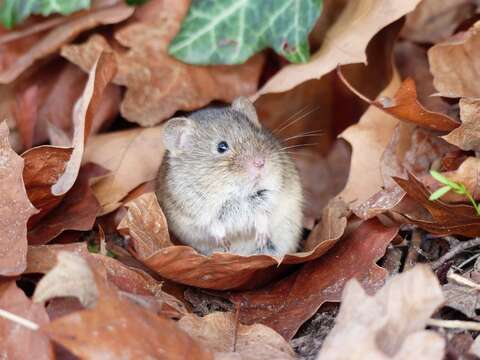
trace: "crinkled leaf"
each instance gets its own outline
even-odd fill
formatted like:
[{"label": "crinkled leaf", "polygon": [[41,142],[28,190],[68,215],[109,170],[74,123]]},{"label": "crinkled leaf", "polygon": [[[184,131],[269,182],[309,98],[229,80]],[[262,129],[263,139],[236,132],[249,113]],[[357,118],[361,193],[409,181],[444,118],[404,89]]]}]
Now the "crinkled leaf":
[{"label": "crinkled leaf", "polygon": [[5,27],[11,28],[24,20],[29,16],[33,14],[39,14],[46,16],[56,13],[59,13],[63,15],[67,15],[76,11],[90,7],[91,0],[4,0],[2,5],[0,8],[0,20]]},{"label": "crinkled leaf", "polygon": [[187,16],[182,25],[181,30],[174,39],[170,46],[169,52],[178,59],[191,64],[239,64],[244,62],[255,53],[271,46],[277,53],[294,63],[306,62],[309,58],[309,47],[307,37],[320,13],[322,8],[323,0],[279,0],[275,1],[237,0],[193,1]]}]

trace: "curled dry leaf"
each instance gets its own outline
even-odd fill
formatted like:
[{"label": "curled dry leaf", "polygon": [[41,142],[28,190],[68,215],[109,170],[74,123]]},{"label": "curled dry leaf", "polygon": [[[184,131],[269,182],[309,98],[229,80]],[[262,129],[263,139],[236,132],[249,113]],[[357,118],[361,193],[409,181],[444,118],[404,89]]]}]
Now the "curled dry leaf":
[{"label": "curled dry leaf", "polygon": [[416,209],[411,209],[411,212],[405,211],[400,214],[405,218],[407,222],[412,223],[432,233],[444,235],[455,234],[473,237],[480,235],[480,218],[472,206],[460,204],[448,204],[441,200],[431,201],[429,199],[430,193],[422,182],[409,172],[408,179],[393,178],[408,195],[410,199],[414,201],[428,211],[428,214],[421,213]]},{"label": "curled dry leaf", "polygon": [[434,85],[440,95],[447,97],[471,97],[476,98],[480,97],[480,86],[477,81],[472,81],[476,76],[479,64],[480,22],[476,22],[468,31],[456,34],[445,42],[434,45],[429,49],[428,54],[431,71],[434,77]]},{"label": "curled dry leaf", "polygon": [[310,62],[305,64],[285,66],[260,89],[256,97],[269,93],[286,91],[310,79],[319,79],[339,65],[358,63],[366,61],[365,49],[372,38],[378,31],[413,10],[420,0],[407,0],[393,3],[386,0],[375,1],[367,0],[361,0],[353,2],[348,2],[338,19],[329,29],[325,35],[323,43],[319,50],[312,56]]},{"label": "curled dry leaf", "polygon": [[480,151],[480,125],[478,121],[478,114],[480,111],[480,99],[462,98],[459,103],[460,109],[460,116],[462,123],[459,127],[443,137],[446,141],[466,151],[472,150],[475,151]]},{"label": "curled dry leaf", "polygon": [[[32,354],[35,354],[35,359],[44,360],[48,360],[55,359],[52,346],[47,336],[38,331],[34,331],[12,321],[2,317],[0,320],[0,353],[3,358],[8,359],[28,360],[32,358]],[[0,284],[0,309],[4,310],[29,320],[39,325],[48,325],[49,319],[44,307],[39,304],[34,304],[16,284],[14,280],[3,280]]]},{"label": "curled dry leaf", "polygon": [[443,296],[437,279],[429,267],[419,264],[415,268],[393,278],[373,296],[368,296],[357,280],[353,279],[346,284],[342,297],[342,304],[336,320],[336,324],[325,340],[317,359],[363,359],[367,358],[378,359],[418,359],[427,360],[444,359],[445,341],[441,335],[432,331],[424,330],[428,320],[433,313],[443,302]]},{"label": "curled dry leaf", "polygon": [[13,151],[9,145],[8,136],[9,132],[6,123],[2,122],[0,125],[0,275],[9,276],[21,274],[26,269],[27,241],[27,221],[37,211],[28,199],[22,176],[24,165],[24,160]]},{"label": "curled dry leaf", "polygon": [[[291,360],[295,359],[294,353],[289,344],[277,333],[273,330],[261,324],[247,325],[238,324],[237,331],[234,313],[220,312],[214,312],[203,317],[199,317],[193,314],[185,315],[178,323],[179,327],[192,336],[208,346],[213,351],[216,358],[228,360],[228,359],[263,360],[268,359]],[[235,350],[232,348],[235,342]]]},{"label": "curled dry leaf", "polygon": [[95,62],[89,74],[88,80],[83,93],[75,105],[73,113],[74,134],[72,144],[73,150],[64,172],[51,189],[53,195],[57,196],[65,194],[73,185],[78,175],[84,151],[84,147],[90,132],[94,116],[100,103],[101,98],[107,85],[114,76],[117,70],[117,66],[114,57],[111,53],[101,53]]},{"label": "curled dry leaf", "polygon": [[62,47],[62,55],[85,70],[89,69],[101,50],[114,51],[120,69],[114,80],[116,84],[126,86],[127,90],[121,108],[122,115],[127,119],[143,126],[152,126],[170,117],[178,110],[194,110],[204,106],[213,100],[222,100],[230,103],[238,95],[251,95],[256,89],[263,63],[263,54],[253,57],[243,65],[231,66],[214,66],[204,67],[185,64],[169,56],[167,50],[168,45],[180,28],[181,22],[189,7],[189,1],[183,0],[174,2],[159,0],[151,0],[137,10],[135,20],[117,31],[114,36],[116,41],[129,50],[125,52],[115,51],[107,40],[100,35],[93,35],[85,44]]},{"label": "curled dry leaf", "polygon": [[95,181],[92,185],[92,189],[102,208],[100,212],[102,215],[111,212],[121,206],[121,201],[133,190],[140,185],[155,178],[161,163],[164,151],[162,136],[162,126],[157,127],[114,132],[103,135],[91,136],[85,150],[83,162],[90,162],[95,163],[110,171],[110,174]]},{"label": "curled dry leaf", "polygon": [[383,284],[387,271],[375,264],[384,254],[387,246],[397,233],[399,229],[385,227],[376,219],[371,219],[363,223],[341,240],[326,254],[320,258],[305,264],[302,269],[286,278],[259,290],[234,294],[230,296],[230,300],[240,307],[240,321],[245,324],[261,323],[270,327],[281,334],[285,339],[290,340],[304,322],[314,315],[324,302],[340,302],[342,289],[347,281],[352,278],[359,280],[369,292],[376,290]]},{"label": "curled dry leaf", "polygon": [[413,12],[407,15],[405,25],[402,31],[402,36],[408,40],[420,43],[437,43],[444,40],[451,35],[460,23],[475,14],[476,7],[475,0],[450,0],[446,1],[430,0],[422,0]]},{"label": "curled dry leaf", "polygon": [[[213,358],[209,350],[191,338],[172,321],[157,315],[138,306],[121,297],[117,290],[104,281],[95,268],[89,268],[87,262],[77,255],[64,253],[62,262],[69,262],[63,266],[84,274],[89,274],[88,283],[94,286],[98,295],[96,301],[96,305],[91,309],[82,310],[56,319],[49,324],[40,328],[52,339],[66,348],[79,358],[119,358],[136,359],[151,358],[174,359],[189,358],[203,360]],[[70,280],[74,274],[69,273]],[[63,275],[57,279],[62,281]],[[44,278],[49,278],[49,273]],[[93,277],[93,283],[89,282]]]},{"label": "curled dry leaf", "polygon": [[327,252],[343,234],[347,223],[346,219],[347,213],[346,205],[341,201],[332,202],[324,211],[321,222],[312,232],[305,244],[305,251],[292,254],[287,254],[282,260],[266,255],[243,256],[229,253],[215,253],[210,256],[201,255],[191,247],[182,245],[173,245],[169,238],[165,217],[154,193],[148,193],[140,196],[127,204],[128,212],[119,225],[118,229],[125,236],[131,239],[135,256],[147,266],[165,278],[184,284],[205,288],[216,289],[228,289],[257,286],[276,275],[280,274],[283,269],[278,269],[278,265],[303,263],[319,257]]},{"label": "curled dry leaf", "polygon": [[114,24],[123,21],[132,15],[135,9],[124,4],[111,7],[87,12],[81,16],[72,15],[69,20],[53,29],[42,38],[34,42],[25,52],[16,54],[14,61],[0,71],[0,83],[6,84],[15,80],[21,74],[30,67],[38,60],[44,58],[53,53],[59,50],[61,46],[70,41],[77,35],[82,32],[100,25]]},{"label": "curled dry leaf", "polygon": [[[480,297],[478,289],[458,283],[449,278],[447,274],[448,283],[442,286],[442,290],[445,297],[445,303],[444,305],[460,311],[468,317],[472,319],[479,320],[477,313],[479,306]],[[472,271],[461,275],[471,281],[476,282],[471,277]]]}]

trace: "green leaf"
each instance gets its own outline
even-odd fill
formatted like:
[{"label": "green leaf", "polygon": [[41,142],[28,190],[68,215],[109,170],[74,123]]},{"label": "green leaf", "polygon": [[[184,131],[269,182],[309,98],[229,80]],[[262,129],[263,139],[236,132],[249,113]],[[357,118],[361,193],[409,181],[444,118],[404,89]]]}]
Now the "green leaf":
[{"label": "green leaf", "polygon": [[0,21],[5,27],[10,28],[21,22],[31,15],[34,14],[46,16],[56,13],[67,15],[76,11],[90,7],[91,0],[3,0],[0,9]]},{"label": "green leaf", "polygon": [[188,14],[183,23],[180,31],[170,45],[169,53],[187,64],[241,64],[254,54],[268,47],[272,47],[276,52],[291,62],[299,63],[308,61],[309,55],[308,35],[314,25],[322,10],[323,0],[192,0]]},{"label": "green leaf", "polygon": [[432,201],[436,200],[440,198],[452,189],[451,188],[450,186],[444,186],[438,189],[430,195],[429,200]]},{"label": "green leaf", "polygon": [[432,170],[431,169],[430,174],[434,179],[443,184],[448,186],[453,189],[457,191],[462,191],[462,187],[461,184],[459,184],[450,180],[438,172],[434,170]]}]

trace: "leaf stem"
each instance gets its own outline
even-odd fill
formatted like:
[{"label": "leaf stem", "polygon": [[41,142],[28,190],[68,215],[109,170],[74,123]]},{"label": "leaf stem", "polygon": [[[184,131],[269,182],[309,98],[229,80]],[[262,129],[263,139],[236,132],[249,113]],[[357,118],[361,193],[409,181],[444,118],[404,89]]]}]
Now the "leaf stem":
[{"label": "leaf stem", "polygon": [[18,324],[31,330],[36,331],[40,328],[40,326],[34,322],[5,310],[4,309],[0,309],[0,317],[2,317],[13,322]]}]

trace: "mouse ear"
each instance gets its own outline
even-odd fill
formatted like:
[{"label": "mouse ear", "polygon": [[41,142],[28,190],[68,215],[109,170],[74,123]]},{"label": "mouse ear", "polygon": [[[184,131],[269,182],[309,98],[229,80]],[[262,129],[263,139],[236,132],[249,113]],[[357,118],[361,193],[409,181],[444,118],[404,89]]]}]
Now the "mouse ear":
[{"label": "mouse ear", "polygon": [[259,122],[256,110],[253,104],[248,98],[242,96],[235,99],[232,104],[232,109],[237,111],[245,115],[255,126],[260,127],[261,127],[260,122]]},{"label": "mouse ear", "polygon": [[190,119],[181,117],[170,119],[166,124],[164,128],[163,138],[166,149],[170,151],[173,156],[176,156],[182,152],[189,149],[193,146],[192,140],[192,136],[194,131],[195,126],[194,122]]}]

